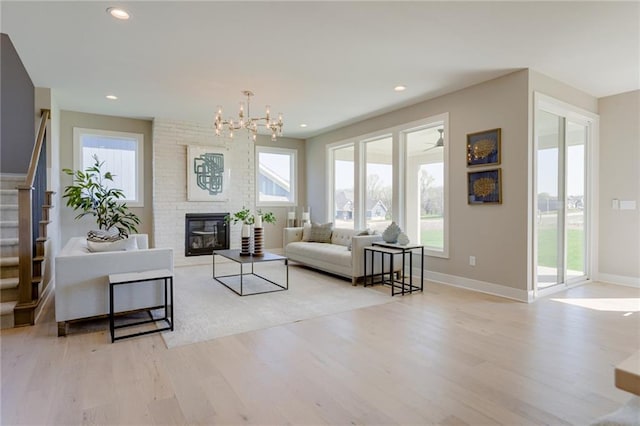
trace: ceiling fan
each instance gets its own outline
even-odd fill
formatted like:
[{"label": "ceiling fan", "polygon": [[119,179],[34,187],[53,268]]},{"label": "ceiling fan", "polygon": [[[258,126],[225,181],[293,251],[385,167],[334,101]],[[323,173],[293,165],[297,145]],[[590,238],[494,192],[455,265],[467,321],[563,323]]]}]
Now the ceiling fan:
[{"label": "ceiling fan", "polygon": [[439,138],[433,146],[429,147],[423,151],[426,152],[435,149],[435,148],[444,147],[444,142],[443,135],[444,129],[437,129],[439,133],[440,133]]}]

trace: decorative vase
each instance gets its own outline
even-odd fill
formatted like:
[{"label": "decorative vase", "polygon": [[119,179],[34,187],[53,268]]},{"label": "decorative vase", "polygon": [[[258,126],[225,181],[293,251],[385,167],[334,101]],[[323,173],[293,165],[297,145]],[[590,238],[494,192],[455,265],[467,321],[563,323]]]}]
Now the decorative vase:
[{"label": "decorative vase", "polygon": [[254,230],[254,250],[253,255],[259,257],[264,255],[263,248],[263,229],[265,228],[259,227],[255,227]]},{"label": "decorative vase", "polygon": [[404,246],[408,245],[410,241],[409,237],[403,232],[401,232],[398,237],[397,239],[397,243]]},{"label": "decorative vase", "polygon": [[396,243],[401,232],[402,232],[399,226],[394,222],[393,222],[383,231],[382,236],[383,240],[388,243]]},{"label": "decorative vase", "polygon": [[248,256],[251,254],[251,250],[250,246],[251,242],[251,226],[248,224],[242,224],[242,231],[241,238],[242,238],[240,255],[244,256]]}]

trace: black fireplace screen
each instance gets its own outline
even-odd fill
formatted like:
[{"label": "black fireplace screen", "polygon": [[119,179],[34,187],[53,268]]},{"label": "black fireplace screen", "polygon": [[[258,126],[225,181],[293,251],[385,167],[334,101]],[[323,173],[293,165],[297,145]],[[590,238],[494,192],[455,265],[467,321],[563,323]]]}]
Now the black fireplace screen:
[{"label": "black fireplace screen", "polygon": [[200,213],[196,214],[186,214],[185,219],[185,256],[211,255],[213,250],[224,249],[229,249],[229,227],[225,220],[228,213],[217,213],[213,214],[207,213]]}]

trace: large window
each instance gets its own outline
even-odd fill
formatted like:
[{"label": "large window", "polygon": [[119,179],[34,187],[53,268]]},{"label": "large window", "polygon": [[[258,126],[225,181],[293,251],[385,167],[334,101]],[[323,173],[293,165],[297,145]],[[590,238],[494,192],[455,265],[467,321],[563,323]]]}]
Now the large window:
[{"label": "large window", "polygon": [[364,203],[365,223],[366,227],[381,233],[389,226],[393,217],[392,209],[393,199],[393,144],[391,135],[364,142],[365,156],[365,184]]},{"label": "large window", "polygon": [[381,233],[394,220],[407,234],[411,242],[424,245],[425,254],[448,258],[448,115],[447,113],[381,131],[376,134],[339,142],[328,147],[328,165],[331,171],[329,179],[329,213],[336,226],[356,229],[369,228]]},{"label": "large window", "polygon": [[336,227],[353,229],[355,218],[355,191],[354,176],[355,170],[354,143],[349,145],[337,147],[333,150],[333,207],[333,216]]},{"label": "large window", "polygon": [[446,115],[429,120],[423,125],[404,131],[406,159],[405,173],[406,193],[406,231],[411,241],[416,241],[425,246],[427,251],[434,255],[446,256],[447,224],[446,160],[448,151],[446,141],[445,123]]},{"label": "large window", "polygon": [[104,162],[103,170],[111,172],[114,180],[106,183],[108,187],[118,188],[122,190],[125,196],[124,201],[131,207],[142,207],[144,198],[143,191],[143,177],[144,173],[143,152],[143,142],[144,138],[142,134],[79,128],[73,128],[74,141],[74,169],[83,170],[95,164],[94,155],[100,162]]},{"label": "large window", "polygon": [[256,146],[256,199],[257,205],[267,206],[288,205],[296,205],[296,151],[291,149]]}]

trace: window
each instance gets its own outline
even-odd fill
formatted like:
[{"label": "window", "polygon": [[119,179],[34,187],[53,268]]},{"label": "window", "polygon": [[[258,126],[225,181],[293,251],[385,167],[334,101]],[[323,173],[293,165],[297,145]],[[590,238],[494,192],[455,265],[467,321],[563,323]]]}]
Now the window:
[{"label": "window", "polygon": [[296,151],[291,149],[256,146],[256,204],[264,206],[291,205],[295,205],[297,201],[295,184],[296,180],[297,166]]},{"label": "window", "polygon": [[114,182],[108,183],[109,187],[121,189],[126,197],[121,201],[125,201],[130,207],[142,207],[144,198],[143,191],[143,177],[144,173],[143,152],[144,135],[140,134],[92,129],[73,128],[74,140],[74,169],[83,170],[93,165],[95,161],[93,157],[96,156],[100,162],[104,162],[104,170],[112,173]]},{"label": "window", "polygon": [[387,136],[382,138],[371,140],[364,142],[366,164],[365,177],[365,200],[364,207],[366,227],[381,233],[388,227],[391,222],[393,216],[392,212],[393,192],[393,145],[391,136]]},{"label": "window", "polygon": [[350,144],[345,146],[335,148],[332,152],[333,156],[333,197],[334,203],[333,216],[336,227],[354,229],[355,213],[354,209],[355,205],[354,160],[354,145]]},{"label": "window", "polygon": [[447,177],[447,138],[445,130],[446,122],[446,116],[439,116],[425,121],[423,124],[403,132],[405,144],[406,160],[405,175],[406,195],[406,232],[411,241],[416,241],[425,246],[425,251],[431,255],[446,257],[447,253]]},{"label": "window", "polygon": [[337,227],[358,229],[366,227],[381,233],[395,220],[412,242],[423,245],[426,255],[448,258],[448,113],[438,115],[364,136],[335,143],[327,147],[328,166],[330,170],[328,183],[329,213]]}]

